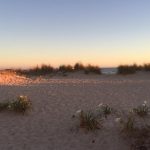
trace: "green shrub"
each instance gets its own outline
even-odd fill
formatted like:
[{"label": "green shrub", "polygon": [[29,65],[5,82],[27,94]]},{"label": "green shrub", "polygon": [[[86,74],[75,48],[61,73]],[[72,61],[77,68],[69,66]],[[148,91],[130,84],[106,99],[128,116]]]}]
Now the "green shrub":
[{"label": "green shrub", "polygon": [[148,105],[147,107],[147,102],[145,101],[144,103],[136,108],[133,108],[133,112],[134,112],[138,115],[142,117],[147,116],[148,115],[150,111],[150,107]]},{"label": "green shrub", "polygon": [[27,96],[20,96],[16,99],[18,100],[14,100],[11,102],[12,101],[0,103],[0,111],[4,110],[8,110],[13,111],[24,113],[29,109],[31,109],[32,104],[31,103]]},{"label": "green shrub", "polygon": [[135,130],[135,120],[133,116],[129,115],[130,116],[126,116],[128,117],[126,118],[121,119],[120,123],[122,124],[122,130],[121,131],[125,133],[130,134]]},{"label": "green shrub", "polygon": [[4,103],[0,103],[0,111],[2,111],[8,109],[9,103],[10,102],[6,102]]},{"label": "green shrub", "polygon": [[88,130],[94,130],[102,128],[101,127],[101,125],[97,118],[95,116],[91,111],[85,112],[81,111],[79,118],[80,120],[80,128],[84,128]]},{"label": "green shrub", "polygon": [[98,107],[98,109],[97,109],[99,113],[99,115],[101,115],[105,117],[106,119],[107,117],[107,116],[111,114],[113,110],[109,105],[105,104],[99,104]]},{"label": "green shrub", "polygon": [[31,103],[27,96],[20,96],[16,99],[18,100],[13,101],[10,106],[11,106],[11,109],[17,112],[25,113],[27,110],[31,108]]}]

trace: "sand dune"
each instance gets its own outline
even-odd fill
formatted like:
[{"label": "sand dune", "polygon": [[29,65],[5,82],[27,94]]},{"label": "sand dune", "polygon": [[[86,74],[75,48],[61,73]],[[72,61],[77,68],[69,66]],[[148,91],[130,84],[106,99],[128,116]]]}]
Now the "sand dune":
[{"label": "sand dune", "polygon": [[[33,104],[33,110],[25,115],[21,115],[8,112],[0,112],[0,142],[1,140],[0,149],[3,150],[101,150],[129,150],[130,148],[127,140],[123,139],[118,130],[118,125],[114,123],[114,116],[109,117],[104,123],[104,128],[94,133],[87,133],[81,130],[78,131],[74,130],[76,126],[76,121],[72,119],[72,115],[79,109],[91,109],[96,107],[100,103],[105,103],[110,105],[115,108],[122,110],[127,110],[141,103],[145,100],[150,104],[150,79],[149,75],[142,74],[138,75],[124,76],[113,75],[109,76],[104,75],[98,76],[91,75],[80,78],[80,76],[76,77],[53,77],[48,79],[38,78],[34,79],[29,79],[25,77],[21,77],[15,74],[6,74],[2,73],[0,76],[0,102],[12,99],[19,95],[27,95],[31,100]],[[92,142],[94,139],[95,143]]]}]

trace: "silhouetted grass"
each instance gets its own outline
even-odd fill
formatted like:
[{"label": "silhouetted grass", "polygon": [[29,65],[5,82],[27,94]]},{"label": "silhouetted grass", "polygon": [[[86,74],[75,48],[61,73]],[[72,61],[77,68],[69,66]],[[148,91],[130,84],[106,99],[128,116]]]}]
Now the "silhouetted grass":
[{"label": "silhouetted grass", "polygon": [[138,65],[135,64],[131,65],[122,65],[118,66],[118,74],[133,74],[137,72],[138,71],[150,71],[150,64]]},{"label": "silhouetted grass", "polygon": [[84,67],[84,70],[85,74],[93,73],[97,74],[101,74],[101,70],[100,67],[91,65],[89,63],[89,65]]},{"label": "silhouetted grass", "polygon": [[144,64],[143,66],[143,70],[148,71],[150,71],[150,64]]},{"label": "silhouetted grass", "polygon": [[136,72],[138,69],[139,68],[135,65],[122,65],[118,66],[118,74],[124,74],[124,75],[128,74],[132,74],[136,73]]},{"label": "silhouetted grass", "polygon": [[37,66],[35,67],[30,69],[24,70],[19,69],[21,70],[17,69],[19,70],[16,70],[17,73],[25,75],[34,75],[32,76],[46,75],[51,74],[55,72],[55,68],[54,68],[50,65],[46,65],[42,64],[44,65],[39,66],[41,67]]},{"label": "silhouetted grass", "polygon": [[60,67],[59,65],[58,71],[63,72],[61,73],[73,72],[74,71],[73,66],[69,65],[61,65]]},{"label": "silhouetted grass", "polygon": [[74,66],[74,70],[77,71],[82,71],[86,68],[85,67],[82,63],[76,63]]}]

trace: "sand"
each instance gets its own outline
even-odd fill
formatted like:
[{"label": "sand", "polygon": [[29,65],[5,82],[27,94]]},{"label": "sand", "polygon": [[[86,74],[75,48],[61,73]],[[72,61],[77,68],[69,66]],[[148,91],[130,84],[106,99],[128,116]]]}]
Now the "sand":
[{"label": "sand", "polygon": [[0,74],[0,102],[13,99],[20,95],[26,95],[31,99],[33,106],[33,110],[24,115],[8,112],[0,112],[0,150],[121,150],[129,150],[130,146],[127,140],[120,135],[118,124],[114,122],[115,117],[113,116],[108,117],[108,119],[104,121],[104,128],[95,132],[86,132],[82,130],[76,130],[76,120],[71,117],[78,109],[91,109],[96,108],[99,103],[103,103],[108,104],[115,108],[122,110],[128,110],[146,101],[150,104],[150,74],[141,73],[141,74],[123,76],[115,75],[77,75],[79,76],[70,75],[66,77],[55,76],[48,79],[38,78],[33,80],[25,77],[21,77],[14,74],[9,75]]}]

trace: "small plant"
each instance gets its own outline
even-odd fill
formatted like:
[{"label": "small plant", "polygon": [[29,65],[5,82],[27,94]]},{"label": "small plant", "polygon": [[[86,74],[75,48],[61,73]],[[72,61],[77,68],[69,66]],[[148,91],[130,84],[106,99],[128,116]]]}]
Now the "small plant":
[{"label": "small plant", "polygon": [[84,112],[83,110],[79,110],[75,113],[77,114],[72,116],[74,117],[72,118],[77,117],[79,120],[79,128],[81,128],[85,129],[89,131],[93,131],[101,128],[102,127],[102,123],[100,119],[98,119],[96,115],[91,111]]},{"label": "small plant", "polygon": [[113,109],[108,105],[106,104],[102,104],[102,103],[98,105],[98,110],[100,114],[101,115],[103,115],[106,119],[107,117],[107,116],[111,114]]},{"label": "small plant", "polygon": [[20,96],[17,98],[18,99],[11,102],[9,101],[10,102],[6,102],[0,103],[0,111],[5,110],[11,110],[9,111],[13,110],[13,111],[25,113],[28,109],[30,109],[32,105],[30,101],[27,96]]},{"label": "small plant", "polygon": [[80,127],[83,128],[87,129],[88,130],[93,130],[100,129],[101,126],[99,122],[92,112],[91,111],[87,112],[85,112],[81,111],[80,116]]},{"label": "small plant", "polygon": [[147,107],[147,103],[145,100],[144,103],[136,108],[133,109],[133,113],[134,112],[141,117],[147,116],[149,114],[150,108],[148,105]]},{"label": "small plant", "polygon": [[134,116],[129,115],[129,117],[128,115],[126,119],[121,119],[120,122],[122,125],[122,130],[121,131],[128,134],[132,133],[135,129],[135,121],[133,117]]},{"label": "small plant", "polygon": [[8,109],[9,105],[9,102],[4,102],[6,103],[0,103],[0,111],[2,111]]},{"label": "small plant", "polygon": [[20,96],[16,99],[18,100],[13,101],[10,105],[10,109],[15,110],[13,111],[25,113],[27,109],[30,109],[31,107],[31,103],[27,96]]}]

